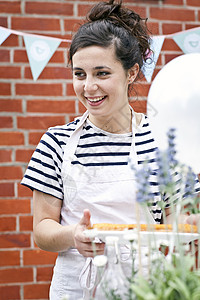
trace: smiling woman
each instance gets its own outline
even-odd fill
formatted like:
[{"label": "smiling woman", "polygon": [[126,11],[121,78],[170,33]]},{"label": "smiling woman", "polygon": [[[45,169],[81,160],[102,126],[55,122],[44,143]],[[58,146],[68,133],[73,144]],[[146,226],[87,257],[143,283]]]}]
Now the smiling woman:
[{"label": "smiling woman", "polygon": [[[108,223],[131,224],[136,223],[136,181],[134,171],[130,168],[130,164],[136,168],[144,162],[154,171],[156,167],[155,158],[157,149],[146,115],[134,113],[129,105],[128,98],[128,88],[136,79],[150,49],[149,43],[150,39],[145,21],[136,13],[124,7],[119,3],[111,0],[107,2],[101,2],[96,4],[89,13],[85,24],[81,26],[73,38],[69,53],[69,61],[72,65],[74,89],[78,99],[87,109],[86,113],[72,122],[63,126],[52,127],[45,133],[32,157],[22,183],[33,190],[34,210],[34,238],[39,247],[45,250],[59,252],[54,271],[50,292],[50,300],[62,299],[63,295],[68,294],[71,300],[84,299],[91,299],[90,295],[94,288],[96,279],[96,270],[93,264],[94,246],[90,239],[84,235],[84,230],[94,223]],[[162,216],[161,206],[169,215],[169,198],[163,199],[158,191],[158,184],[155,177],[150,183],[153,201],[149,211],[140,210],[140,222],[145,225],[148,219],[152,224],[161,222]],[[95,255],[104,254],[104,242],[95,242]]]}]

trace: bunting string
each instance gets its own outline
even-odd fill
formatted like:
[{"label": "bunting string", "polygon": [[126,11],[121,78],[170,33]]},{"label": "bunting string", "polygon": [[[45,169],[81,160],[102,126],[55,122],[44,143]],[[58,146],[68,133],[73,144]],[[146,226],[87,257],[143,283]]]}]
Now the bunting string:
[{"label": "bunting string", "polygon": [[[22,32],[10,29],[0,26],[0,45],[12,34],[23,36],[24,41],[31,70],[34,81],[36,81],[47,64],[59,46],[61,42],[66,42],[70,44],[71,40],[52,37]],[[151,45],[152,53],[148,54],[148,58],[142,69],[142,71],[147,81],[150,82],[160,53],[164,42],[165,38],[172,38],[174,41],[185,54],[190,53],[200,53],[200,27],[190,29],[172,34],[164,35],[158,35],[152,37]]]}]

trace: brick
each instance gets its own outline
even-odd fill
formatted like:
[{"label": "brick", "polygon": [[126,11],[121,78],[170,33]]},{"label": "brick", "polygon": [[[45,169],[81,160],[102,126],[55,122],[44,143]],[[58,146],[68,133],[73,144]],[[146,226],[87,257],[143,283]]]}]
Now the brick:
[{"label": "brick", "polygon": [[0,248],[25,248],[30,247],[30,234],[4,234],[0,235]]},{"label": "brick", "polygon": [[165,0],[164,3],[166,5],[183,5],[183,3],[184,5],[183,0]]},{"label": "brick", "polygon": [[30,132],[29,135],[29,144],[32,145],[37,145],[39,142],[42,136],[45,132],[45,131],[43,132]]},{"label": "brick", "polygon": [[195,21],[195,13],[194,11],[185,9],[165,8],[151,7],[150,10],[150,18],[161,20],[165,20],[182,21]]},{"label": "brick", "polygon": [[131,101],[129,102],[132,107],[134,110],[135,111],[139,113],[146,113],[147,103],[144,99],[144,102],[143,100],[137,101],[137,100],[135,101]]},{"label": "brick", "polygon": [[135,4],[137,4],[137,2],[133,4],[135,5],[126,5],[126,7],[135,12],[139,14],[142,18],[146,18],[147,16],[146,7],[144,6],[136,6]]},{"label": "brick", "polygon": [[46,129],[52,126],[64,124],[65,122],[65,117],[63,116],[41,116],[43,117],[37,116],[32,116],[28,117],[18,117],[17,120],[18,128],[25,129]]},{"label": "brick", "polygon": [[26,214],[31,212],[31,207],[30,200],[28,199],[1,199],[0,202],[0,214],[2,215],[9,214],[7,215],[14,214]]},{"label": "brick", "polygon": [[7,25],[7,17],[2,17],[1,15],[0,20],[0,26],[7,27],[5,28],[9,27]]},{"label": "brick", "polygon": [[[54,80],[63,79],[72,79],[72,77],[71,70],[65,67],[57,67],[53,66],[55,67],[46,67],[43,71],[40,76],[40,79],[56,79]],[[26,67],[25,70],[25,78],[32,78],[32,75],[30,67]]]},{"label": "brick", "polygon": [[37,272],[36,274],[36,278],[38,282],[41,281],[51,281],[53,273],[53,267],[37,267],[36,272]]},{"label": "brick", "polygon": [[14,195],[14,183],[12,182],[3,182],[5,183],[0,183],[0,197],[13,197]]},{"label": "brick", "polygon": [[19,45],[19,37],[17,35],[13,34],[11,34],[2,44],[2,46],[7,47],[14,47]]},{"label": "brick", "polygon": [[83,20],[71,19],[65,19],[64,22],[64,28],[66,32],[76,32],[80,26],[84,23]]},{"label": "brick", "polygon": [[13,126],[13,119],[12,117],[6,116],[7,117],[0,116],[0,128],[12,128]]},{"label": "brick", "polygon": [[12,150],[0,149],[0,162],[11,162],[12,158]]},{"label": "brick", "polygon": [[3,112],[22,112],[22,100],[20,99],[10,100],[12,99],[0,99],[0,111]]},{"label": "brick", "polygon": [[31,149],[17,149],[16,152],[16,162],[27,162],[25,163],[29,162],[33,153],[33,150]]},{"label": "brick", "polygon": [[10,60],[10,54],[9,50],[4,49],[0,49],[0,62],[9,62]]},{"label": "brick", "polygon": [[53,113],[74,113],[75,111],[75,101],[67,100],[62,101],[56,100],[57,101],[39,100],[30,100],[28,101],[27,102],[27,112],[34,112]]},{"label": "brick", "polygon": [[49,299],[49,290],[50,284],[46,284],[42,283],[43,284],[37,284],[25,285],[24,288],[24,299],[35,299],[33,300],[40,299]]},{"label": "brick", "polygon": [[151,33],[153,35],[158,35],[159,33],[159,23],[157,22],[150,22],[148,21],[147,23],[148,29]]},{"label": "brick", "polygon": [[20,231],[33,231],[33,216],[21,216],[19,217]]},{"label": "brick", "polygon": [[7,286],[0,286],[0,290],[1,300],[19,300],[20,298],[20,286],[15,285],[13,286],[9,285]]},{"label": "brick", "polygon": [[146,96],[147,98],[150,87],[150,84],[144,84],[144,83],[142,84],[138,82],[135,85],[133,90],[131,91],[130,92],[130,97],[134,97],[135,96],[140,97],[144,97]]},{"label": "brick", "polygon": [[60,31],[60,21],[59,19],[49,18],[43,18],[19,17],[12,17],[11,20],[11,25],[12,29],[19,30],[30,31],[28,30],[35,31],[35,30],[42,31]]},{"label": "brick", "polygon": [[27,54],[26,50],[19,49],[15,49],[17,50],[14,50],[14,62],[21,62],[28,63],[28,61],[29,63]]},{"label": "brick", "polygon": [[186,30],[195,28],[199,28],[199,24],[193,25],[195,24],[190,24],[186,23],[185,26],[185,28]]},{"label": "brick", "polygon": [[73,84],[72,83],[68,83],[66,86],[67,88],[67,92],[66,92],[68,96],[75,96],[76,95],[74,91]]},{"label": "brick", "polygon": [[24,250],[23,253],[23,259],[24,265],[54,265],[56,257],[57,257],[57,253],[51,252],[47,252],[42,250],[38,248],[39,249],[33,250]]},{"label": "brick", "polygon": [[19,132],[0,132],[0,145],[23,145],[24,143],[24,137],[23,133]]},{"label": "brick", "polygon": [[0,12],[3,13],[13,14],[17,13],[21,13],[21,6],[20,2],[22,1],[0,1]]},{"label": "brick", "polygon": [[46,15],[44,14],[51,15],[63,15],[72,16],[73,14],[73,4],[56,2],[50,2],[49,1],[48,6],[46,2],[41,2],[40,1],[39,6],[37,2],[33,2],[33,1],[31,2],[26,2],[25,5],[25,12],[29,14],[39,14]]},{"label": "brick", "polygon": [[0,166],[0,179],[3,180],[20,179],[22,178],[22,168],[19,166]]},{"label": "brick", "polygon": [[20,183],[17,185],[18,197],[32,197],[33,194],[30,188],[27,187],[22,185]]},{"label": "brick", "polygon": [[0,272],[0,283],[16,283],[25,282],[29,282],[33,281],[33,269],[31,268],[12,268],[7,269],[1,269]]},{"label": "brick", "polygon": [[91,5],[85,4],[78,4],[78,16],[82,16],[83,17],[84,16],[85,17],[89,11],[93,6],[91,3]]},{"label": "brick", "polygon": [[0,266],[19,266],[20,264],[20,251],[16,250],[11,250],[13,251],[0,251]]},{"label": "brick", "polygon": [[162,26],[162,33],[165,34],[172,34],[177,32],[182,31],[182,24],[170,23],[163,23]]},{"label": "brick", "polygon": [[0,217],[0,230],[1,232],[10,231],[15,231],[16,229],[16,217],[12,217],[8,216],[10,217]]},{"label": "brick", "polygon": [[0,82],[0,95],[11,95],[11,87],[10,83],[3,82],[5,83]]},{"label": "brick", "polygon": [[195,6],[200,7],[200,3],[199,0],[186,0],[186,5],[191,6]]},{"label": "brick", "polygon": [[181,50],[180,49],[178,45],[176,44],[174,40],[170,38],[166,38],[164,41],[162,48],[162,51],[172,51],[176,52]]},{"label": "brick", "polygon": [[166,64],[175,58],[181,55],[181,53],[179,54],[165,54],[165,64]]},{"label": "brick", "polygon": [[20,67],[8,66],[0,66],[0,78],[5,78],[10,79],[14,78],[15,79],[21,78],[21,69]]},{"label": "brick", "polygon": [[30,95],[37,96],[53,96],[51,95],[58,96],[62,96],[62,84],[50,83],[52,84],[41,84],[37,83],[33,84],[20,83],[16,83],[16,94],[19,95],[25,95],[32,96]]},{"label": "brick", "polygon": [[86,109],[84,105],[79,101],[78,104],[79,107],[79,111],[82,115],[86,110]]}]

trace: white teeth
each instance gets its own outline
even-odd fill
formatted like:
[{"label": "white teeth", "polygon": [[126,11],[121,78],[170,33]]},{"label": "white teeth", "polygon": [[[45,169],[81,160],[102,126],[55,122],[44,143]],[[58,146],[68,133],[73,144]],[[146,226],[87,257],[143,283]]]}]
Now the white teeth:
[{"label": "white teeth", "polygon": [[93,98],[85,97],[91,102],[96,102],[102,100],[105,96],[101,97]]}]

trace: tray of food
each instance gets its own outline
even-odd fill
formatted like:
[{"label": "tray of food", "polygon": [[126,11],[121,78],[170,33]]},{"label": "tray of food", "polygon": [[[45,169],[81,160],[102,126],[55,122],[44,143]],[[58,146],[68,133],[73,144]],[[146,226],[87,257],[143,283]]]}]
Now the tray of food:
[{"label": "tray of food", "polygon": [[200,233],[199,235],[197,226],[188,224],[178,224],[176,227],[178,228],[173,228],[172,224],[139,224],[141,225],[133,224],[119,224],[101,223],[97,223],[90,228],[84,231],[84,234],[92,239],[97,238],[105,243],[106,236],[116,236],[119,238],[119,242],[123,243],[129,240],[133,240],[137,241],[140,240],[141,245],[149,245],[149,243],[160,240],[165,241],[171,242],[189,243],[200,238]]}]

